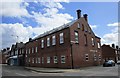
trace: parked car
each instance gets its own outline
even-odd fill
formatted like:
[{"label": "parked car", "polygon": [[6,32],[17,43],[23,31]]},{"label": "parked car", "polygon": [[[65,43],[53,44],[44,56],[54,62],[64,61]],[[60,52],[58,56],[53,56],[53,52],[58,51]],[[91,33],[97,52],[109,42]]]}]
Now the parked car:
[{"label": "parked car", "polygon": [[112,60],[108,60],[103,63],[103,67],[115,66],[115,62]]},{"label": "parked car", "polygon": [[117,64],[120,65],[120,59],[118,62],[117,60]]}]

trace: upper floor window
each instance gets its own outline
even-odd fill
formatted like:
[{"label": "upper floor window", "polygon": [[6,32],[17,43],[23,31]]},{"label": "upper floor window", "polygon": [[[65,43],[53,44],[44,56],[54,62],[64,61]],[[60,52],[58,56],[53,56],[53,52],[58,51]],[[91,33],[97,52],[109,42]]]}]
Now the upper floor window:
[{"label": "upper floor window", "polygon": [[84,31],[84,25],[82,23],[82,31]]},{"label": "upper floor window", "polygon": [[56,45],[56,41],[55,36],[56,35],[52,36],[52,45]]},{"label": "upper floor window", "polygon": [[15,55],[18,55],[18,50],[16,50],[15,53]]},{"label": "upper floor window", "polygon": [[80,30],[80,23],[77,23],[77,26]]},{"label": "upper floor window", "polygon": [[79,41],[78,37],[78,33],[79,32],[75,31],[75,42],[78,43]]},{"label": "upper floor window", "polygon": [[91,39],[93,47],[95,45],[93,36]]},{"label": "upper floor window", "polygon": [[24,53],[24,49],[22,49],[22,55]]},{"label": "upper floor window", "polygon": [[38,48],[37,46],[35,50],[36,52],[37,53]]},{"label": "upper floor window", "polygon": [[87,31],[87,26],[83,27],[86,29],[84,29],[86,33]]},{"label": "upper floor window", "polygon": [[27,53],[27,48],[26,50],[26,55]]},{"label": "upper floor window", "polygon": [[44,40],[42,38],[41,43],[41,48],[44,48]]},{"label": "upper floor window", "polygon": [[85,45],[87,45],[87,35],[84,35],[85,39],[84,38],[85,42]]},{"label": "upper floor window", "polygon": [[98,43],[98,48],[100,48],[100,43],[98,41],[97,45]]},{"label": "upper floor window", "polygon": [[65,56],[63,54],[61,57],[61,63],[65,63]]},{"label": "upper floor window", "polygon": [[60,35],[60,44],[64,43],[63,33],[60,33],[59,37]]},{"label": "upper floor window", "polygon": [[50,46],[50,38],[48,36],[47,41],[47,46]]},{"label": "upper floor window", "polygon": [[29,55],[30,53],[30,47],[29,49]]},{"label": "upper floor window", "polygon": [[32,53],[34,53],[34,48],[32,48]]}]

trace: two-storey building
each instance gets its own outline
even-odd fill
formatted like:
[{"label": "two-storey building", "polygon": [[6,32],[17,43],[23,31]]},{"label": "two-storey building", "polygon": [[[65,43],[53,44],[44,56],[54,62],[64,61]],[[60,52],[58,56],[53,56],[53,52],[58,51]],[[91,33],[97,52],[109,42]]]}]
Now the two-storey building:
[{"label": "two-storey building", "polygon": [[25,45],[25,65],[28,66],[48,67],[66,68],[77,68],[81,67],[86,66],[100,65],[102,63],[101,48],[101,43],[100,38],[96,36],[90,27],[88,23],[88,21],[87,14],[84,14],[82,18],[81,14],[81,10],[77,10],[77,19],[69,23],[65,24],[64,25],[47,32],[44,33],[33,39],[30,39]]}]

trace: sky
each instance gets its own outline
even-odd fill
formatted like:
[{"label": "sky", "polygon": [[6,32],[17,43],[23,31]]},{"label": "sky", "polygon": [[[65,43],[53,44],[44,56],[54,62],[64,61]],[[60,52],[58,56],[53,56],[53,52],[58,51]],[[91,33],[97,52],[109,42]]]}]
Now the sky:
[{"label": "sky", "polygon": [[53,29],[67,23],[77,19],[76,10],[80,9],[82,11],[82,15],[84,14],[88,14],[88,22],[90,25],[95,34],[101,38],[101,43],[104,44],[109,44],[111,45],[113,43],[117,45],[118,45],[118,27],[120,27],[120,25],[118,21],[118,2],[76,2],[65,0],[64,2],[56,1],[51,1],[47,2],[43,1],[36,1],[26,2],[22,0],[16,0],[16,2],[5,2],[7,1],[0,2],[0,8],[1,10],[0,15],[2,18],[0,24],[0,30],[3,32],[0,32],[0,44],[2,45],[0,48],[0,49],[8,47],[11,47],[11,45],[16,43],[17,42],[26,42],[30,39],[28,38],[34,38],[39,35],[45,32]]}]

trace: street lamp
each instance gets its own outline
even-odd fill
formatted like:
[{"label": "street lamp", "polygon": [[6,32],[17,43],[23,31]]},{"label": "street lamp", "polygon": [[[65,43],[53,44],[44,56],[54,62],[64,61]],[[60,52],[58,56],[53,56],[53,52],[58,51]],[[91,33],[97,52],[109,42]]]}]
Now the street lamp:
[{"label": "street lamp", "polygon": [[70,53],[71,57],[71,68],[74,69],[74,65],[73,58],[73,54],[72,45],[76,43],[76,41],[71,41],[71,45],[70,43],[71,47],[71,55]]}]

